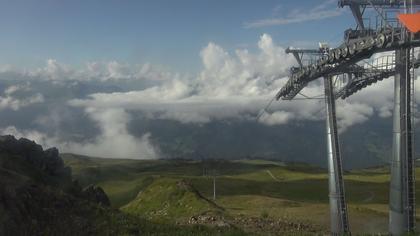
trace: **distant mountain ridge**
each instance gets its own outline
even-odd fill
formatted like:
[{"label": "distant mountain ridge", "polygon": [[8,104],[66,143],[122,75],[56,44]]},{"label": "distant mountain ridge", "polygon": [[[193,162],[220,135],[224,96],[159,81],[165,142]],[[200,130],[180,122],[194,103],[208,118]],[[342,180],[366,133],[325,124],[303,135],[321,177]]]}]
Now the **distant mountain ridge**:
[{"label": "distant mountain ridge", "polygon": [[[129,129],[137,136],[150,131],[152,141],[161,151],[163,158],[212,159],[231,159],[258,158],[278,160],[289,162],[303,162],[327,168],[325,125],[325,121],[295,121],[283,125],[267,126],[254,121],[230,122],[213,121],[205,124],[186,124],[165,120],[158,120],[150,121],[144,120],[144,122],[138,122],[130,124]],[[339,136],[342,150],[344,169],[356,169],[387,164],[390,160],[392,141],[392,122],[391,118],[372,117],[371,119],[361,124],[351,126]],[[420,145],[416,145],[416,149],[420,152]],[[420,135],[419,131],[415,134]]]}]

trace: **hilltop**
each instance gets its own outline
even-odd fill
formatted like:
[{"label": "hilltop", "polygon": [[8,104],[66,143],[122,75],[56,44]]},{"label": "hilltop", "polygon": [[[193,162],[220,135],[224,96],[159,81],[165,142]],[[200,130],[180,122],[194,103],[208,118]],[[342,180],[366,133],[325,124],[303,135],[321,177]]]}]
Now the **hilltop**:
[{"label": "hilltop", "polygon": [[138,193],[137,197],[122,208],[122,210],[128,213],[145,217],[149,219],[163,221],[171,221],[172,219],[176,219],[177,223],[183,223],[189,220],[187,219],[197,213],[211,212],[215,214],[223,214],[224,209],[205,197],[190,183],[184,180],[156,179],[158,180],[152,182],[148,187]]}]

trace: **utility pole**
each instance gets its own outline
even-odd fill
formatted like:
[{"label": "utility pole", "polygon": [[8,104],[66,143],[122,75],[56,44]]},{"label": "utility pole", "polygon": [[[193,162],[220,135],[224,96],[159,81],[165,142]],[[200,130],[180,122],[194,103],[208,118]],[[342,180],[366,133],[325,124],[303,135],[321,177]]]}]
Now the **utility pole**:
[{"label": "utility pole", "polygon": [[213,199],[215,202],[216,198],[216,178],[214,174],[213,175]]}]

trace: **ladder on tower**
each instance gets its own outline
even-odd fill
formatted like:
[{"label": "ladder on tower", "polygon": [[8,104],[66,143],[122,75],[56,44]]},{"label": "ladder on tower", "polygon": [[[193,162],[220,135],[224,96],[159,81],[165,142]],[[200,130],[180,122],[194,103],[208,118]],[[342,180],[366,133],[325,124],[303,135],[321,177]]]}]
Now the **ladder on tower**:
[{"label": "ladder on tower", "polygon": [[[410,81],[410,109],[411,113],[410,114],[411,132],[409,133],[411,142],[409,142],[408,151],[410,155],[408,158],[410,158],[407,163],[408,171],[407,176],[408,180],[407,182],[408,200],[407,198],[408,204],[408,224],[409,228],[414,229],[416,224],[415,219],[415,158],[415,152],[413,146],[414,142],[415,126],[416,102],[415,101],[415,82],[416,78],[414,65],[408,69]],[[409,50],[409,56],[407,57],[408,63],[412,63],[416,60],[415,55],[415,51],[413,47],[412,50]]]}]

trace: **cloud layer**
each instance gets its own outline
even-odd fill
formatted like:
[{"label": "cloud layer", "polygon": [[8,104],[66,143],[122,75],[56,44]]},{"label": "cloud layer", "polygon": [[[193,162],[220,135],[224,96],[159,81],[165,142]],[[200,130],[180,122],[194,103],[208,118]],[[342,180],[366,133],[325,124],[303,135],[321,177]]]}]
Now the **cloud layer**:
[{"label": "cloud layer", "polygon": [[[301,92],[310,97],[316,97],[320,99],[275,102],[267,111],[261,111],[287,80],[288,69],[296,63],[293,56],[285,54],[284,48],[276,44],[269,35],[265,34],[258,40],[256,53],[242,48],[230,53],[212,41],[199,52],[203,67],[199,73],[193,76],[166,71],[161,67],[149,64],[135,65],[122,64],[114,61],[108,62],[90,62],[78,68],[62,64],[52,59],[47,61],[45,67],[31,70],[18,69],[11,67],[2,67],[0,74],[0,81],[6,88],[0,98],[0,110],[11,110],[23,121],[19,123],[13,120],[2,124],[1,132],[27,137],[47,146],[57,146],[63,151],[95,156],[123,158],[136,158],[147,159],[160,157],[159,143],[153,142],[153,132],[130,130],[130,124],[147,120],[175,121],[179,123],[196,125],[213,122],[255,122],[258,114],[262,114],[258,122],[267,126],[284,125],[295,121],[322,120],[324,116],[323,84],[321,80],[311,83]],[[393,79],[387,79],[363,90],[345,101],[340,100],[337,104],[340,131],[344,132],[353,125],[365,122],[377,113],[381,117],[389,117],[392,111],[393,91]],[[324,6],[313,11],[324,11]]]},{"label": "cloud layer", "polygon": [[[261,36],[258,43],[259,53],[253,54],[246,50],[236,50],[235,54],[231,55],[222,48],[214,43],[209,43],[200,53],[204,68],[197,76],[192,78],[180,77],[169,79],[160,85],[141,90],[111,93],[98,93],[89,95],[87,99],[74,99],[68,103],[73,106],[92,108],[114,108],[121,107],[134,110],[140,110],[146,113],[150,119],[171,119],[186,123],[191,122],[200,123],[233,118],[240,119],[253,119],[269,99],[270,100],[287,79],[288,68],[295,63],[293,57],[285,54],[284,48],[275,45],[271,37],[265,34]],[[279,118],[271,119],[267,118],[272,114],[266,114],[267,120],[271,120],[270,125]]]},{"label": "cloud layer", "polygon": [[20,130],[13,126],[9,126],[0,130],[0,134],[11,134],[18,138],[23,137],[33,140],[42,145],[48,147],[55,146],[59,147],[61,152],[68,152],[97,157],[112,158],[148,159],[154,159],[159,156],[157,148],[149,141],[150,134],[146,133],[140,138],[136,138],[128,132],[126,125],[129,121],[130,117],[123,109],[108,109],[104,110],[92,109],[88,109],[87,112],[92,119],[98,123],[101,134],[91,141],[82,143],[69,141],[61,141],[59,137],[49,136],[44,133],[39,132],[35,130]]},{"label": "cloud layer", "polygon": [[6,88],[3,93],[4,95],[0,97],[0,110],[9,109],[16,111],[23,107],[29,106],[36,103],[42,103],[44,100],[43,95],[39,93],[32,94],[28,95],[28,91],[29,93],[31,91],[29,82],[28,84],[18,85],[13,85]]}]

